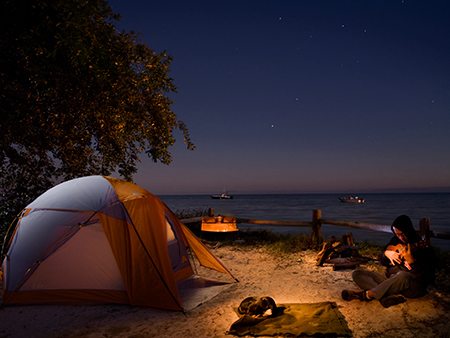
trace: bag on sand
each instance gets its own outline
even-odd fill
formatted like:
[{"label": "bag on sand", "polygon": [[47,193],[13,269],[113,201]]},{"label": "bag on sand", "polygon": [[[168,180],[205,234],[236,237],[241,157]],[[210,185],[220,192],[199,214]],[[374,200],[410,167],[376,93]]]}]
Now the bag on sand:
[{"label": "bag on sand", "polygon": [[238,308],[238,313],[242,315],[248,315],[258,317],[262,316],[269,317],[276,316],[277,312],[277,307],[275,301],[270,297],[264,296],[266,297],[248,297],[243,300],[240,304]]}]

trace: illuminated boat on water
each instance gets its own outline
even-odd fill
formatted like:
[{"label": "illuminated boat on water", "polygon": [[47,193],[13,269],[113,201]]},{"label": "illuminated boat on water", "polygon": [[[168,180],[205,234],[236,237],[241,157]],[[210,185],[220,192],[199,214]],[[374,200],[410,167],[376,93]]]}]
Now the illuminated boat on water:
[{"label": "illuminated boat on water", "polygon": [[228,195],[228,194],[224,192],[225,193],[223,193],[219,195],[211,195],[211,198],[214,199],[233,199],[233,196],[232,195]]},{"label": "illuminated boat on water", "polygon": [[341,202],[348,203],[363,203],[366,201],[362,198],[360,198],[356,196],[355,197],[351,196],[349,197],[339,197],[339,199]]}]

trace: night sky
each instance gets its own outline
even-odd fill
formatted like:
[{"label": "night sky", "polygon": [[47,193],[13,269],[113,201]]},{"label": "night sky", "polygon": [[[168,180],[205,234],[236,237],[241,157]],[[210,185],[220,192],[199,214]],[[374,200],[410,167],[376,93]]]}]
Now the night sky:
[{"label": "night sky", "polygon": [[256,193],[287,193],[336,192],[340,193],[450,191],[450,1],[403,1],[399,0],[309,1],[183,1],[115,0],[109,2],[114,12],[123,15],[117,28],[139,32],[141,41],[158,53],[165,50],[174,57],[170,74],[179,92],[169,96],[174,100],[172,111],[188,126],[196,151],[187,150],[180,132],[176,133],[177,144],[170,149],[174,160],[169,166],[144,158],[134,179],[137,184],[156,194],[213,194],[226,190],[233,194]]}]

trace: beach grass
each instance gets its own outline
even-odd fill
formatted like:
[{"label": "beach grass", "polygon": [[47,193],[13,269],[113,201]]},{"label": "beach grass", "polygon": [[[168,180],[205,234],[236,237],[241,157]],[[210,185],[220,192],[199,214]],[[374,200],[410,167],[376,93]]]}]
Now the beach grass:
[{"label": "beach grass", "polygon": [[264,247],[273,253],[282,255],[285,254],[295,253],[304,250],[312,249],[316,247],[311,240],[311,235],[301,233],[297,235],[290,235],[278,234],[271,231],[263,230],[251,230],[247,229],[247,230],[239,232],[239,240],[235,241],[227,241],[223,244],[233,246]]},{"label": "beach grass", "polygon": [[[239,232],[239,240],[226,240],[220,243],[223,245],[238,249],[250,250],[256,247],[264,248],[269,252],[275,256],[281,257],[297,253],[308,250],[319,252],[323,244],[319,246],[311,241],[311,234],[288,235],[278,234],[265,230],[259,230],[255,231],[249,230]],[[436,281],[433,287],[445,293],[450,293],[450,280],[448,277],[450,273],[450,251],[444,251],[433,246],[436,258]],[[358,252],[361,256],[371,258],[373,262],[378,262],[378,257],[384,246],[365,240],[355,243],[358,248]],[[361,268],[375,269],[381,273],[384,269],[379,263],[374,263],[377,264]],[[322,237],[322,243],[327,240]]]},{"label": "beach grass", "polygon": [[[221,244],[232,246],[247,246],[252,247],[259,246],[263,246],[273,253],[281,255],[284,254],[292,254],[300,251],[309,250],[321,251],[323,243],[328,241],[327,237],[322,237],[318,244],[311,241],[311,233],[300,233],[296,235],[284,234],[279,234],[265,230],[250,230],[248,229],[239,233],[239,240],[226,240]],[[376,259],[383,246],[367,241],[363,241],[356,244],[359,249],[359,253],[363,256]]]},{"label": "beach grass", "polygon": [[[279,234],[266,230],[254,230],[248,229],[244,231],[239,231],[239,239],[225,239],[219,242],[221,246],[227,246],[238,249],[252,249],[256,247],[263,247],[274,255],[280,256],[292,254],[307,250],[311,250],[319,252],[322,248],[323,244],[330,239],[323,236],[318,243],[314,243],[311,239],[311,233],[300,233],[296,235],[284,234]],[[438,289],[450,292],[450,281],[448,277],[450,273],[450,251],[444,251],[437,247],[433,247],[436,258],[436,283],[435,285]],[[362,240],[355,243],[359,254],[364,257],[368,257],[377,262],[379,253],[383,250],[384,245],[377,244],[368,240]],[[176,216],[181,219],[207,216],[209,210],[195,209],[176,211]],[[201,236],[200,232],[201,222],[197,224],[192,224],[188,227],[198,236]]]},{"label": "beach grass", "polygon": [[208,216],[208,209],[197,208],[195,209],[186,209],[178,210],[174,211],[175,216],[180,220],[194,218],[200,217],[204,217]]}]

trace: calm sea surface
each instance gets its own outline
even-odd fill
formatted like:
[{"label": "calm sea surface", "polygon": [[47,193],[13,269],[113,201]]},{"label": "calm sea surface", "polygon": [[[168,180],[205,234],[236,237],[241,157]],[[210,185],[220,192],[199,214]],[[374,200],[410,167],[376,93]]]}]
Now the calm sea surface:
[{"label": "calm sea surface", "polygon": [[[333,219],[390,225],[397,216],[404,214],[410,216],[415,227],[419,227],[420,218],[430,218],[430,226],[432,230],[450,232],[450,193],[403,193],[401,194],[366,194],[358,196],[366,199],[364,204],[341,203],[338,199],[344,195],[326,194],[284,194],[234,195],[234,199],[228,200],[214,200],[208,195],[165,195],[159,196],[168,206],[172,211],[191,210],[214,208],[216,214],[244,218],[265,220],[288,221],[312,221],[312,210],[322,210],[322,219]],[[344,233],[352,232],[356,241],[367,240],[381,244],[385,243],[393,236],[388,233],[376,232],[323,224],[322,229],[323,235],[340,237]],[[301,232],[310,233],[310,228],[300,227],[291,227],[239,224],[239,230],[254,229],[265,229],[278,233],[295,235]],[[450,250],[450,240],[442,240],[432,239],[432,244],[445,250]]]}]

